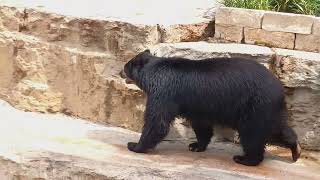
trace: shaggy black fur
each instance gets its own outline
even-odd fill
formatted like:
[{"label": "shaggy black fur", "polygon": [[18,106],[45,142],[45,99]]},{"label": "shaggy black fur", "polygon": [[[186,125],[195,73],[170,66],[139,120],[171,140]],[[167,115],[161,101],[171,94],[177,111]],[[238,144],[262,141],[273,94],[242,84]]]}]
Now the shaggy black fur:
[{"label": "shaggy black fur", "polygon": [[151,55],[148,49],[135,57],[126,64],[122,75],[133,82],[147,94],[147,102],[145,114],[145,123],[143,129],[142,134],[138,143],[128,142],[128,149],[138,153],[144,153],[149,149],[154,148],[158,143],[162,141],[169,131],[170,125],[176,116],[182,116],[189,120],[191,123],[197,138],[197,142],[190,144],[188,149],[198,152],[205,151],[210,141],[213,134],[213,125],[219,124],[233,128],[239,132],[240,142],[243,148],[244,155],[240,156],[234,156],[234,161],[238,163],[251,166],[258,165],[263,159],[264,151],[266,143],[272,140],[285,146],[291,149],[294,162],[300,157],[300,147],[298,142],[296,133],[287,125],[287,112],[284,100],[284,95],[283,88],[279,80],[263,66],[253,60],[237,58],[221,58],[198,60],[192,60],[181,58],[162,58]]}]

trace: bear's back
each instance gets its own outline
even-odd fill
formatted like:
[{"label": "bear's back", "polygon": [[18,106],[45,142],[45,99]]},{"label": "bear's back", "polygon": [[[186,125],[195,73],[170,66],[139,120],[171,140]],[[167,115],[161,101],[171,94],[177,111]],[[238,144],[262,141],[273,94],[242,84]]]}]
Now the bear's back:
[{"label": "bear's back", "polygon": [[250,59],[236,58],[219,58],[199,60],[191,60],[179,58],[168,58],[155,63],[153,69],[153,79],[157,79],[162,87],[157,86],[157,94],[161,94],[161,98],[170,99],[179,106],[183,115],[195,115],[200,116],[200,114],[204,116],[213,115],[217,117],[233,118],[234,112],[236,108],[250,104],[263,106],[268,103],[275,104],[282,105],[283,95],[283,89],[279,80],[267,69],[262,65],[255,61]]}]

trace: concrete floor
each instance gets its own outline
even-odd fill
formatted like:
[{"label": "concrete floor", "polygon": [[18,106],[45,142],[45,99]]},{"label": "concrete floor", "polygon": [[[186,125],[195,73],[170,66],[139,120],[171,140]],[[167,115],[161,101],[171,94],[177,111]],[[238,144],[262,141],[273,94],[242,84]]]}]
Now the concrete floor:
[{"label": "concrete floor", "polygon": [[87,18],[117,20],[138,24],[159,24],[163,25],[180,24],[189,24],[212,20],[214,9],[221,5],[214,0],[206,0],[188,1],[188,3],[184,0],[115,0],[59,0],[0,0],[0,5],[5,5],[17,7],[22,7],[35,8],[50,12],[66,15]]},{"label": "concrete floor", "polygon": [[138,154],[130,152],[126,149],[126,142],[131,141],[137,141],[140,134],[123,129],[93,124],[82,120],[61,115],[53,115],[24,112],[15,109],[5,102],[0,101],[0,172],[0,176],[8,179],[15,176],[51,179],[82,177],[81,173],[85,178],[89,174],[97,179],[111,178],[122,179],[243,179],[320,179],[320,153],[304,151],[301,159],[292,164],[290,153],[287,149],[282,149],[269,146],[265,161],[259,167],[248,167],[237,164],[232,161],[232,155],[241,153],[240,146],[228,143],[212,143],[207,151],[202,153],[189,152],[186,145],[190,142],[176,141],[162,142],[155,151],[145,154]]}]

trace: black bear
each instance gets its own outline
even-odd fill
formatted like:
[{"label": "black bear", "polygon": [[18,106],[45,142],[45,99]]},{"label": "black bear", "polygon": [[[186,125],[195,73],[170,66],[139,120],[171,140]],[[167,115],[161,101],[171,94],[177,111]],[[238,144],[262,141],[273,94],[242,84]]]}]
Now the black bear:
[{"label": "black bear", "polygon": [[217,58],[197,60],[193,60],[176,57],[168,58],[153,56],[148,49],[137,55],[126,64],[120,75],[127,80],[127,83],[133,82],[147,94],[147,100],[144,118],[145,122],[141,136],[138,143],[130,142],[127,144],[128,150],[139,153],[144,153],[148,150],[154,148],[158,143],[162,141],[169,131],[170,126],[176,116],[184,117],[191,122],[191,125],[196,135],[197,141],[189,145],[189,150],[197,152],[205,151],[213,135],[213,125],[218,124],[232,128],[238,131],[244,154],[240,156],[234,156],[233,160],[238,163],[245,165],[252,166],[258,165],[264,158],[265,145],[268,143],[277,143],[291,149],[294,162],[300,157],[301,149],[295,132],[287,125],[287,111],[284,96],[284,89],[280,81],[267,69],[262,65],[252,59],[234,58]]}]

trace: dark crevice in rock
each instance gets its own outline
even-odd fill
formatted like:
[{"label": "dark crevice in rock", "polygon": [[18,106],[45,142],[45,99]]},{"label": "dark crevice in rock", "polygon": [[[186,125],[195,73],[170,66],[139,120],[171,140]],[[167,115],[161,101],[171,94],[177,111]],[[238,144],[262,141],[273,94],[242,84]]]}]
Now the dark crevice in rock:
[{"label": "dark crevice in rock", "polygon": [[204,30],[204,32],[201,38],[202,39],[207,39],[213,37],[214,37],[215,33],[215,21],[210,21],[207,26]]},{"label": "dark crevice in rock", "polygon": [[242,29],[242,38],[240,42],[243,44],[245,44],[245,39],[244,26]]},{"label": "dark crevice in rock", "polygon": [[161,25],[157,24],[158,38],[158,43],[164,43],[164,40],[165,30]]}]

